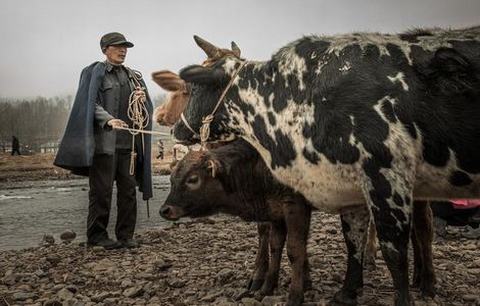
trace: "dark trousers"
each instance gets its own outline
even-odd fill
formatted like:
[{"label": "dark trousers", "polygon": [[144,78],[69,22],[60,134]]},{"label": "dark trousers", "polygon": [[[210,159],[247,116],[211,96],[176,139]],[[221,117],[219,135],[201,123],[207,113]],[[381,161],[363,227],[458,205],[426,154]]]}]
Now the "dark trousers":
[{"label": "dark trousers", "polygon": [[136,192],[136,183],[135,176],[129,174],[130,162],[130,152],[118,150],[114,155],[100,154],[94,155],[93,162],[89,172],[89,183],[90,187],[89,196],[89,207],[87,223],[87,237],[89,242],[94,242],[108,237],[107,230],[111,205],[113,182],[116,181],[117,191],[117,220],[115,230],[117,240],[123,240],[133,238],[136,222],[137,213]]}]

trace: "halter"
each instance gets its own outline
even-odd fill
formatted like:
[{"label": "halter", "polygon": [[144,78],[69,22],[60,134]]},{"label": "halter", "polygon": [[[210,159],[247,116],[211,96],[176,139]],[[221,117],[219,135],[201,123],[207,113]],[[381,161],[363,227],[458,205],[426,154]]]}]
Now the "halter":
[{"label": "halter", "polygon": [[219,98],[213,110],[209,115],[205,116],[202,120],[202,125],[200,128],[198,133],[194,130],[188,122],[183,112],[182,112],[180,117],[182,121],[189,130],[193,133],[194,137],[199,137],[203,148],[204,146],[210,136],[210,123],[214,120],[214,116],[219,107],[223,101],[228,91],[232,86],[237,76],[242,69],[247,63],[249,61],[244,61],[236,71],[235,71],[226,87]]}]

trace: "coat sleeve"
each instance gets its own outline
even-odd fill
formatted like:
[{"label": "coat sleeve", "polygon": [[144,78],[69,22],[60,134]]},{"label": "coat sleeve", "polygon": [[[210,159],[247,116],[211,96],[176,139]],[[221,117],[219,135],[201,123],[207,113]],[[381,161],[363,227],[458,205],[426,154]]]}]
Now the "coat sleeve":
[{"label": "coat sleeve", "polygon": [[94,119],[95,123],[96,124],[101,128],[108,130],[109,130],[113,129],[107,124],[109,120],[114,119],[115,119],[111,114],[106,111],[103,107],[96,102],[95,105]]}]

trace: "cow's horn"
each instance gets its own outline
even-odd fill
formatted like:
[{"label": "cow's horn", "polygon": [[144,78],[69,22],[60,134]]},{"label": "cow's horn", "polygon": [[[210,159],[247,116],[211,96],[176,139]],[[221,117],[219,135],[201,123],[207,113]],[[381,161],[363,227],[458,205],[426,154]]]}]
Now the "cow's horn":
[{"label": "cow's horn", "polygon": [[231,48],[233,52],[236,55],[234,56],[240,57],[241,51],[237,44],[233,41],[231,43]]},{"label": "cow's horn", "polygon": [[208,58],[215,58],[218,53],[219,49],[217,47],[198,36],[196,35],[194,35],[194,39],[198,46],[207,54]]}]

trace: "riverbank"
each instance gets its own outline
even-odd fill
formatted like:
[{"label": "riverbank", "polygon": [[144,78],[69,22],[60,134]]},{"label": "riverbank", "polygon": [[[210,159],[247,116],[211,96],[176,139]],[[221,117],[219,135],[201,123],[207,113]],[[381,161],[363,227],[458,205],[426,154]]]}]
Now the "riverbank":
[{"label": "riverbank", "polygon": [[[83,177],[70,174],[70,172],[53,165],[53,161],[55,156],[53,153],[47,153],[31,155],[19,155],[12,156],[7,153],[0,153],[0,189],[8,188],[22,182],[27,181],[54,180],[69,180]],[[153,174],[160,175],[165,175],[170,174],[170,168],[169,166],[172,159],[172,156],[170,152],[166,152],[165,158],[162,160],[152,158],[152,164]]]},{"label": "riverbank", "polygon": [[[252,299],[235,300],[243,291],[252,270],[257,243],[256,226],[231,217],[219,216],[202,220],[173,223],[166,227],[147,230],[137,237],[143,242],[142,247],[132,250],[105,251],[80,246],[77,240],[68,245],[59,244],[16,251],[0,251],[0,305],[4,304],[55,305],[173,305],[261,305]],[[449,239],[436,241],[434,245],[434,264],[436,268],[438,293],[435,300],[421,301],[417,291],[412,290],[418,305],[480,305],[480,293],[478,289],[480,278],[480,240],[465,240],[454,233]],[[309,255],[312,272],[313,288],[306,292],[306,305],[321,305],[328,301],[339,288],[346,268],[345,248],[337,216],[315,212],[312,219],[312,229],[309,242]],[[392,305],[392,282],[381,256],[377,256],[377,269],[365,273],[364,295],[359,299],[360,305]],[[284,299],[288,288],[289,267],[284,253],[281,269],[279,287],[274,298],[266,298],[263,305],[271,305]]]}]

